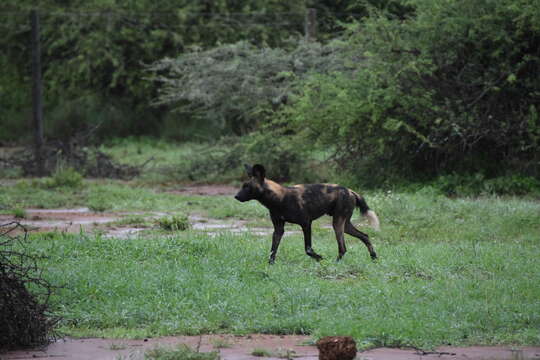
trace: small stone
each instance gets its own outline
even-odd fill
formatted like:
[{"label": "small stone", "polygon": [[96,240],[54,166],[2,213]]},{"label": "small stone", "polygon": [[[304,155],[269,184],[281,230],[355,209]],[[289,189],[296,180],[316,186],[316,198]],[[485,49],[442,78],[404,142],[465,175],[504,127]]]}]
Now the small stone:
[{"label": "small stone", "polygon": [[357,353],[356,343],[352,337],[348,336],[332,336],[334,337],[327,336],[329,337],[324,337],[318,340],[316,344],[319,351],[319,360],[351,360],[355,358]]}]

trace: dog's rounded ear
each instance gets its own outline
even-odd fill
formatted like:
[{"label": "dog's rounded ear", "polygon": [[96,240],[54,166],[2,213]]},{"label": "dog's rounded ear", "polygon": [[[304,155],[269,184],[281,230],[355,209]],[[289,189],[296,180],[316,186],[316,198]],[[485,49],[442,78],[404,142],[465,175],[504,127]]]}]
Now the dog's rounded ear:
[{"label": "dog's rounded ear", "polygon": [[265,169],[263,165],[257,164],[253,166],[252,171],[252,176],[258,179],[261,183],[264,181],[265,175]]},{"label": "dog's rounded ear", "polygon": [[252,177],[253,175],[253,170],[252,166],[251,166],[248,164],[244,164],[245,169],[248,176]]}]

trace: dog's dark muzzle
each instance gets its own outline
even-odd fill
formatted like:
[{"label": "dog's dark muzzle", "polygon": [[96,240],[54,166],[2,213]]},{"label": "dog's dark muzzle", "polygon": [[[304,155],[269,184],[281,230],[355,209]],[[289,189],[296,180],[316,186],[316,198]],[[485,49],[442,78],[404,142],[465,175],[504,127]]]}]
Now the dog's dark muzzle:
[{"label": "dog's dark muzzle", "polygon": [[239,201],[242,202],[244,202],[248,200],[244,197],[240,195],[242,194],[236,194],[234,198]]}]

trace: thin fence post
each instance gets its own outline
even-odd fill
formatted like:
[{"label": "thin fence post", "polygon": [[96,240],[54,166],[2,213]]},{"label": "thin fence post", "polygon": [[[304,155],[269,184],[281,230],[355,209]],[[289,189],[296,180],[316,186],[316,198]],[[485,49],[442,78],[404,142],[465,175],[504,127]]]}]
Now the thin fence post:
[{"label": "thin fence post", "polygon": [[43,135],[43,114],[42,91],[41,57],[40,38],[40,24],[38,11],[34,9],[30,11],[32,46],[32,89],[33,111],[35,159],[37,167],[37,176],[44,176],[44,158],[42,153],[44,140]]},{"label": "thin fence post", "polygon": [[306,13],[305,24],[305,40],[309,42],[310,41],[315,41],[316,39],[317,23],[317,13],[316,9],[312,8],[308,8]]}]

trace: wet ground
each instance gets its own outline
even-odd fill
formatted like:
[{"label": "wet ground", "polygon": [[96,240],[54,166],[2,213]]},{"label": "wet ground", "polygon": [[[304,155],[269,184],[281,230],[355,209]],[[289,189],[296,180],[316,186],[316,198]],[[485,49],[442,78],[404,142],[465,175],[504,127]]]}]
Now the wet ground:
[{"label": "wet ground", "polygon": [[[196,351],[204,352],[219,351],[220,358],[226,360],[283,359],[318,359],[318,349],[313,345],[305,345],[310,343],[311,339],[306,336],[250,335],[246,336],[222,335],[205,335],[203,336],[184,336],[137,340],[109,339],[62,339],[42,350],[24,351],[15,351],[0,355],[0,359],[5,360],[48,358],[83,360],[144,359],[144,351],[158,347],[174,347],[180,344],[186,344]],[[540,347],[468,347],[464,348],[452,347],[441,347],[431,352],[411,349],[381,348],[358,352],[356,360],[429,360],[433,359],[450,360],[511,360],[540,359]],[[254,351],[265,354],[267,356],[255,356]]]},{"label": "wet ground", "polygon": [[[142,225],[122,224],[122,219],[136,216],[144,218],[147,223],[169,214],[158,212],[119,212],[115,213],[99,212],[94,212],[86,208],[77,208],[75,209],[25,209],[25,217],[18,219],[9,214],[0,215],[0,224],[16,221],[25,226],[29,231],[38,232],[57,231],[71,233],[100,231],[105,236],[121,238],[128,238],[152,227]],[[224,220],[212,219],[197,215],[189,215],[189,221],[193,229],[207,232],[211,235],[221,232],[227,232],[240,233],[249,231],[253,235],[269,235],[273,232],[271,227],[247,227],[247,222],[240,220]],[[299,229],[285,232],[288,233],[300,233]]]},{"label": "wet ground", "polygon": [[[103,212],[94,212],[85,207],[70,209],[25,209],[25,217],[17,220],[13,215],[5,214],[0,214],[0,224],[17,221],[23,225],[29,230],[36,232],[57,231],[70,233],[99,231],[107,236],[125,238],[135,235],[149,227],[144,225],[122,224],[120,220],[133,216],[143,217],[149,222],[169,214],[161,212],[117,212],[113,213]],[[194,214],[189,219],[193,229],[211,232],[222,231],[242,232],[247,230],[245,221],[229,221],[210,219]],[[196,186],[186,186],[173,190],[167,190],[167,192],[189,195],[231,195],[237,192],[237,188],[226,185],[200,185]],[[252,229],[257,234],[270,234],[272,229],[266,228]]]},{"label": "wet ground", "polygon": [[0,224],[12,221],[17,221],[29,231],[34,232],[40,232],[55,231],[73,233],[82,231],[89,232],[98,230],[102,230],[111,236],[119,235],[123,237],[134,234],[144,228],[125,226],[117,226],[112,223],[119,220],[126,216],[137,214],[135,213],[98,213],[90,211],[88,208],[77,208],[75,209],[25,209],[25,217],[17,219],[12,215],[0,215]]}]

